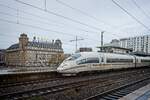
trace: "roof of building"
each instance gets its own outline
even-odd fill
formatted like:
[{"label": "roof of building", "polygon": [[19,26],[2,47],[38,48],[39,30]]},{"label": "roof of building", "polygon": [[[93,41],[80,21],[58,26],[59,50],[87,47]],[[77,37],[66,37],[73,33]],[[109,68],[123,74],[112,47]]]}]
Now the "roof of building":
[{"label": "roof of building", "polygon": [[104,46],[100,47],[96,47],[99,48],[111,48],[122,49],[127,50],[131,50],[133,49],[119,47],[117,46]]},{"label": "roof of building", "polygon": [[0,53],[4,53],[5,51],[5,49],[0,49]]},{"label": "roof of building", "polygon": [[115,42],[119,42],[120,41],[116,39],[112,39],[111,43]]},{"label": "roof of building", "polygon": [[16,49],[19,48],[19,44],[17,43],[18,44],[14,44],[9,47],[8,50],[12,49]]},{"label": "roof of building", "polygon": [[31,47],[45,48],[56,48],[54,49],[60,48],[61,50],[61,47],[60,47],[54,43],[42,42],[28,42],[28,46]]},{"label": "roof of building", "polygon": [[150,35],[140,35],[142,36],[137,36],[125,38],[120,39],[120,41],[131,39],[136,38],[146,37],[150,37]]},{"label": "roof of building", "polygon": [[[32,47],[45,48],[51,48],[58,49],[62,49],[62,47],[54,43],[44,42],[37,42],[31,41],[33,42],[29,41],[28,43],[28,47]],[[9,47],[8,50],[15,49],[19,48],[19,43],[15,44],[14,44]]]},{"label": "roof of building", "polygon": [[120,39],[120,41],[128,40],[126,39],[128,38],[124,38]]},{"label": "roof of building", "polygon": [[22,36],[26,36],[27,38],[27,34],[23,33],[19,35]]}]

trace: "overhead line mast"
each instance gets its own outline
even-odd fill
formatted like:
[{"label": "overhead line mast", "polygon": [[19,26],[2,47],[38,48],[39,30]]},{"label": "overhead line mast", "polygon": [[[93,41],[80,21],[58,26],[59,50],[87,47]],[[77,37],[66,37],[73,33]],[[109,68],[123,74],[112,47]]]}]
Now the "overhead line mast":
[{"label": "overhead line mast", "polygon": [[77,52],[78,46],[77,42],[85,39],[78,39],[77,35],[75,39],[76,40],[70,40],[70,42],[74,42],[75,41],[76,42],[75,46],[76,50],[75,52]]},{"label": "overhead line mast", "polygon": [[102,31],[101,34],[101,48],[103,45],[103,35],[105,31]]}]

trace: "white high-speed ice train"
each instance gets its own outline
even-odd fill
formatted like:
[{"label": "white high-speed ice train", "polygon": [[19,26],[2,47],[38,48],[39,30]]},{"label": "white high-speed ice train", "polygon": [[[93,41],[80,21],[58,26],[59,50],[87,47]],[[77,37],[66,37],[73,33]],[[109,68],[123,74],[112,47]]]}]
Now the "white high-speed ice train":
[{"label": "white high-speed ice train", "polygon": [[77,73],[89,71],[105,70],[114,69],[131,68],[146,66],[150,67],[150,57],[142,57],[131,55],[119,54],[109,53],[91,52],[80,52],[82,53],[77,53],[71,56],[64,60],[61,64],[57,69],[57,72],[61,73],[65,75],[76,75]]}]

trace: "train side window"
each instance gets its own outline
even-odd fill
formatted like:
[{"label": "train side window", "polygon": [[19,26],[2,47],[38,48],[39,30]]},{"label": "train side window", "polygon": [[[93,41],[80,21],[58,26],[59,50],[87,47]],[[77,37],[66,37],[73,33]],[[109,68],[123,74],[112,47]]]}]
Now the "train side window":
[{"label": "train side window", "polygon": [[99,63],[99,58],[87,58],[86,63]]},{"label": "train side window", "polygon": [[133,59],[107,59],[107,63],[122,63],[129,62],[127,63],[132,62],[133,64]]},{"label": "train side window", "polygon": [[78,65],[80,64],[93,63],[99,63],[99,58],[86,58],[88,59],[83,59],[76,62]]},{"label": "train side window", "polygon": [[146,60],[142,59],[141,62],[150,62],[150,60],[144,59]]}]

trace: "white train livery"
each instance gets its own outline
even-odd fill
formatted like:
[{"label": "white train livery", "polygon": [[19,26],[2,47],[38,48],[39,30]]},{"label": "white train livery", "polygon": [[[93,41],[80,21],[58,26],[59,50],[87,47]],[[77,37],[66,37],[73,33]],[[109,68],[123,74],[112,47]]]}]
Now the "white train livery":
[{"label": "white train livery", "polygon": [[91,52],[80,52],[82,53],[77,53],[69,57],[65,60],[62,63],[57,69],[57,72],[67,75],[76,75],[77,73],[89,71],[106,70],[114,69],[131,68],[146,66],[150,67],[150,57],[142,57],[131,55],[119,54],[109,53]]}]

